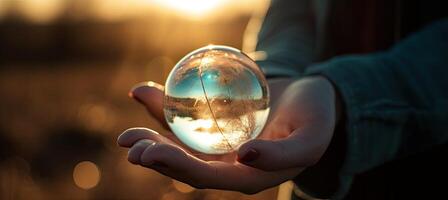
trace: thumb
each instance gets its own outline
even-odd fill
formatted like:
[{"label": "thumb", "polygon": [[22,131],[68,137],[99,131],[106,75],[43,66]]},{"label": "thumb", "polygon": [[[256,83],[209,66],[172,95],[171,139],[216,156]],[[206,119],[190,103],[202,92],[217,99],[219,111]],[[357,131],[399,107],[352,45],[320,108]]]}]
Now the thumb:
[{"label": "thumb", "polygon": [[272,171],[286,169],[296,167],[307,167],[316,164],[325,151],[329,142],[318,137],[313,137],[314,133],[306,133],[301,130],[295,130],[289,137],[277,140],[269,140],[257,139],[251,140],[241,145],[238,151],[238,161],[246,165],[267,171]]},{"label": "thumb", "polygon": [[161,123],[166,127],[168,127],[165,120],[164,116],[163,107],[164,93],[163,91],[165,87],[155,82],[149,81],[147,82],[143,82],[138,84],[133,87],[129,93],[129,96],[133,98],[140,103],[146,107],[147,111]]}]

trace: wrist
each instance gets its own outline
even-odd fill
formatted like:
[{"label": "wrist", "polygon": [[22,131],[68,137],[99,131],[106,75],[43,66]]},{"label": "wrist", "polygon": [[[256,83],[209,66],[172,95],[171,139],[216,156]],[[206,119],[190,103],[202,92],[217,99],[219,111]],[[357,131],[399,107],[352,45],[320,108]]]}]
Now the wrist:
[{"label": "wrist", "polygon": [[335,83],[325,76],[321,75],[315,75],[308,77],[315,80],[325,89],[325,93],[329,94],[330,101],[333,102],[335,126],[334,130],[331,135],[331,139],[324,153],[316,164],[308,168],[295,178],[295,182],[300,189],[317,198],[331,198],[337,191],[339,187],[340,172],[345,160],[347,141],[346,129],[344,121],[344,106],[342,97],[337,88]]},{"label": "wrist", "polygon": [[334,83],[329,79],[326,77],[321,75],[317,75],[316,78],[317,78],[324,82],[330,88],[331,93],[332,93],[335,111],[335,120],[336,124],[341,121],[344,115],[343,103],[341,95]]}]

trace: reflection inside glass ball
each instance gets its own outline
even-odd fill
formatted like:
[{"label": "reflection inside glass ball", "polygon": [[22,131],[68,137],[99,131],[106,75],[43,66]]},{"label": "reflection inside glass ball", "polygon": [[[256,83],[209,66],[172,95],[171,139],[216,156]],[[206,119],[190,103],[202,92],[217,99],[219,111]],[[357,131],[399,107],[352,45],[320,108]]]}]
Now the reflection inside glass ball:
[{"label": "reflection inside glass ball", "polygon": [[178,62],[169,75],[165,85],[164,113],[170,128],[179,139],[188,146],[197,151],[208,154],[222,154],[233,151],[241,144],[250,139],[257,137],[263,128],[269,113],[269,98],[267,82],[263,74],[255,62],[238,50],[230,47],[210,45],[194,51],[186,56]]}]

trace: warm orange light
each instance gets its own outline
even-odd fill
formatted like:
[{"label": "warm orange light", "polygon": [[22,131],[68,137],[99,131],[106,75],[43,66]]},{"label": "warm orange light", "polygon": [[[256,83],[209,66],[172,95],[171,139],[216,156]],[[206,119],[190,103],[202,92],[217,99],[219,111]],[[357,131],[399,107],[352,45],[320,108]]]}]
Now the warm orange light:
[{"label": "warm orange light", "polygon": [[75,184],[79,187],[83,189],[90,189],[96,186],[99,182],[101,177],[99,167],[98,169],[97,165],[92,162],[88,161],[82,161],[76,165],[73,171],[73,177]]},{"label": "warm orange light", "polygon": [[196,189],[192,187],[187,184],[183,183],[173,179],[172,182],[173,180],[173,185],[176,190],[182,193],[189,193],[195,190]]},{"label": "warm orange light", "polygon": [[7,14],[8,10],[9,10],[10,2],[6,0],[0,0],[0,19]]},{"label": "warm orange light", "polygon": [[17,3],[19,7],[19,11],[27,18],[33,22],[38,23],[44,24],[49,23],[54,20],[63,12],[63,8],[65,7],[67,2],[64,0],[28,0],[24,1],[17,1]]},{"label": "warm orange light", "polygon": [[219,6],[225,1],[223,0],[156,0],[155,2],[163,6],[188,14],[192,16],[200,16],[215,9]]}]

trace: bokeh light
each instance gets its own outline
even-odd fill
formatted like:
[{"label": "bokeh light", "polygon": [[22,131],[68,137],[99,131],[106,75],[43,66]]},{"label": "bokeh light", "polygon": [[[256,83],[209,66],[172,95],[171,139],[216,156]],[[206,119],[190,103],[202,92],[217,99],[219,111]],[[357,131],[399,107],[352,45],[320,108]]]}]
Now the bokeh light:
[{"label": "bokeh light", "polygon": [[10,4],[9,1],[10,0],[0,0],[0,20],[4,17],[9,9]]},{"label": "bokeh light", "polygon": [[87,103],[80,106],[78,114],[78,119],[79,117],[80,122],[84,124],[86,128],[88,128],[92,130],[109,130],[114,125],[115,121],[115,116],[113,112],[112,108],[108,107],[107,104],[95,103]]},{"label": "bokeh light", "polygon": [[82,161],[75,166],[73,172],[73,179],[75,184],[79,187],[83,189],[90,189],[95,187],[100,182],[101,176],[100,171],[96,164],[92,162],[88,161]]},{"label": "bokeh light", "polygon": [[74,20],[81,20],[92,19],[113,22],[140,19],[152,16],[158,17],[157,15],[175,16],[190,20],[201,21],[219,20],[232,18],[243,13],[250,13],[264,8],[268,0],[249,0],[241,1],[219,0],[129,0],[125,1],[119,0],[18,0],[0,0],[0,20],[6,16],[19,17],[36,24],[49,24],[63,18]]},{"label": "bokeh light", "polygon": [[[175,63],[191,50],[210,44],[221,44],[243,49],[243,35],[247,39],[246,27],[255,10],[266,7],[266,0],[247,0],[243,1],[225,0],[98,0],[0,0],[0,93],[4,94],[0,102],[0,199],[152,199],[156,200],[167,199],[185,200],[200,199],[213,199],[252,200],[275,199],[277,190],[269,190],[258,195],[246,195],[236,192],[196,189],[146,168],[130,164],[126,158],[128,150],[117,147],[116,139],[121,132],[130,127],[145,126],[166,135],[166,129],[146,112],[144,108],[126,95],[130,89],[138,82],[152,81],[163,84]],[[200,126],[211,129],[212,123],[204,121]]]},{"label": "bokeh light", "polygon": [[155,2],[163,6],[174,9],[175,11],[184,13],[197,17],[202,16],[216,9],[226,1],[227,0],[155,0]]},{"label": "bokeh light", "polygon": [[49,23],[55,20],[63,11],[63,9],[67,2],[66,0],[21,0],[17,1],[19,12],[21,12],[27,19],[32,21],[32,22],[40,24],[44,24]]}]

